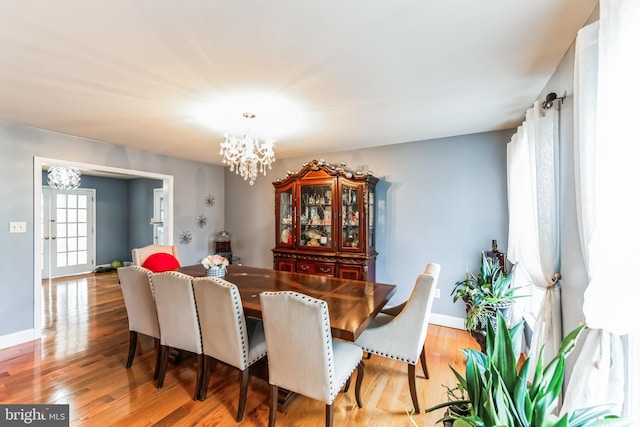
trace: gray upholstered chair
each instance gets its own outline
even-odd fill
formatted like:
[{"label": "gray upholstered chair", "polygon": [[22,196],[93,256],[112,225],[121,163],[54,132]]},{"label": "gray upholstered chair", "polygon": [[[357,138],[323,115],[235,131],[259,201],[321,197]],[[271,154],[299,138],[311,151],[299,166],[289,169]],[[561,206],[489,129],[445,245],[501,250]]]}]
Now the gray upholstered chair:
[{"label": "gray upholstered chair", "polygon": [[333,426],[333,401],[356,368],[358,369],[355,391],[357,405],[362,408],[360,392],[364,369],[362,361],[362,350],[352,343],[332,339],[328,307],[325,301],[294,292],[262,292],[260,297],[266,342],[270,389],[270,404],[269,427],[274,426],[276,419],[278,388],[281,387],[289,391],[322,401],[326,404],[326,426]]},{"label": "gray upholstered chair", "polygon": [[368,327],[358,338],[356,342],[364,351],[408,363],[408,382],[413,405],[416,413],[420,413],[415,380],[415,369],[419,356],[422,361],[425,378],[428,378],[424,345],[427,333],[428,323],[440,270],[440,264],[429,263],[422,274],[418,275],[413,291],[408,300],[396,310],[390,309],[389,314],[381,313],[376,316]]},{"label": "gray upholstered chair", "polygon": [[203,356],[201,334],[192,282],[193,277],[177,272],[160,272],[151,275],[151,283],[155,298],[160,328],[160,336],[161,358],[159,372],[157,380],[157,388],[162,388],[168,363],[170,348],[191,352],[197,354],[197,378],[193,400],[199,400],[203,374]]},{"label": "gray upholstered chair", "polygon": [[142,266],[146,259],[151,255],[155,253],[165,253],[173,255],[178,260],[178,253],[176,245],[166,245],[152,244],[141,248],[134,248],[132,251],[132,259],[134,265]]},{"label": "gray upholstered chair", "polygon": [[[126,368],[130,368],[134,359],[137,343],[138,333],[153,337],[156,342],[160,337],[160,331],[156,307],[150,281],[151,271],[139,266],[127,266],[118,268],[117,271],[127,313],[129,326],[129,350],[126,364]],[[157,379],[160,359],[160,346],[158,348],[153,379]]]},{"label": "gray upholstered chair", "polygon": [[241,384],[240,395],[236,421],[242,421],[246,401],[249,376],[249,367],[267,354],[262,322],[256,319],[245,319],[240,294],[236,285],[219,278],[203,278],[194,278],[193,284],[201,330],[204,359],[204,375],[200,395],[201,400],[205,401],[210,377],[210,360],[220,361],[240,370]]}]

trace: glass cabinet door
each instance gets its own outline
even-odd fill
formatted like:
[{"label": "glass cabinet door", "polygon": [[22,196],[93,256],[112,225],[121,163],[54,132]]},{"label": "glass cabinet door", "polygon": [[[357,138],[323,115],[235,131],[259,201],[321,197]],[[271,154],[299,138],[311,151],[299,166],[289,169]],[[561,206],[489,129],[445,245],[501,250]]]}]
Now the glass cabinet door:
[{"label": "glass cabinet door", "polygon": [[299,201],[300,205],[299,218],[299,234],[298,238],[299,246],[307,248],[317,247],[322,248],[333,247],[332,223],[333,211],[332,185],[328,183],[327,184],[305,185],[300,185],[300,196]]},{"label": "glass cabinet door", "polygon": [[341,250],[359,250],[361,239],[360,233],[361,201],[361,194],[358,187],[352,187],[345,185],[341,185]]},{"label": "glass cabinet door", "polygon": [[285,246],[292,247],[294,242],[293,241],[294,236],[293,225],[293,194],[292,189],[290,186],[289,188],[279,193],[279,213],[278,236],[278,246]]},{"label": "glass cabinet door", "polygon": [[367,226],[368,240],[368,245],[370,249],[375,249],[375,192],[373,188],[368,188],[367,193],[367,204],[368,222]]}]

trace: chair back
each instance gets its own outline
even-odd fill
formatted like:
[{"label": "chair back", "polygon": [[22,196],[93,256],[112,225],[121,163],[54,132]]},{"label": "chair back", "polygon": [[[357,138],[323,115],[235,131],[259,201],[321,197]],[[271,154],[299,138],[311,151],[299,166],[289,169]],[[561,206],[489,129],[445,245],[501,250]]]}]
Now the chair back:
[{"label": "chair back", "polygon": [[[441,265],[434,263],[429,263],[423,273],[419,274],[411,294],[401,311],[395,316],[381,315],[372,321],[373,330],[367,330],[355,341],[366,351],[384,355],[416,365],[426,338],[429,320]],[[383,324],[377,324],[379,320]]]},{"label": "chair back", "polygon": [[331,404],[342,384],[336,384],[333,360],[333,350],[327,302],[294,292],[262,292],[260,296],[266,343],[269,374],[269,383],[306,396]]},{"label": "chair back", "polygon": [[249,336],[241,299],[237,286],[222,279],[201,277],[192,279],[197,309],[201,327],[203,350],[204,354],[242,370],[247,368],[258,358],[264,356],[264,343],[263,351],[255,353],[249,349]]},{"label": "chair back", "polygon": [[165,253],[173,255],[178,260],[178,254],[176,245],[166,245],[153,244],[140,248],[134,248],[132,251],[132,256],[133,264],[141,267],[149,256],[155,253]]},{"label": "chair back", "polygon": [[394,321],[398,329],[404,331],[404,334],[399,334],[398,338],[401,338],[405,344],[397,347],[405,351],[408,360],[417,360],[424,345],[427,333],[430,315],[432,307],[440,271],[440,265],[435,263],[428,263],[423,273],[418,275],[414,288],[404,308]]},{"label": "chair back", "polygon": [[163,272],[151,274],[151,283],[155,298],[161,334],[159,342],[163,345],[188,351],[198,354],[202,354],[202,346],[199,323],[192,283],[192,277],[178,272]]},{"label": "chair back", "polygon": [[129,330],[133,331],[156,338],[160,338],[160,332],[157,312],[150,281],[151,271],[139,266],[128,266],[118,268],[117,271],[123,294],[124,301],[129,323]]}]

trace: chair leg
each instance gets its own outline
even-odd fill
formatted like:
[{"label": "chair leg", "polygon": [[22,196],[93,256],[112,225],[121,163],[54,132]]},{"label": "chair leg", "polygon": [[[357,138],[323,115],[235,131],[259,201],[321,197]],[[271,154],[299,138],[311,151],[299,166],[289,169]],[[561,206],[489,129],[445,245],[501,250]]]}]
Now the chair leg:
[{"label": "chair leg", "polygon": [[345,393],[349,391],[351,381],[351,377],[349,377],[343,386],[341,392]]},{"label": "chair leg", "polygon": [[333,427],[333,416],[334,412],[332,404],[327,404],[326,407],[326,424],[325,422],[326,427]]},{"label": "chair leg", "polygon": [[160,369],[158,374],[157,385],[158,389],[162,388],[166,372],[168,362],[169,352],[169,347],[167,346],[161,345],[161,354]]},{"label": "chair leg", "polygon": [[414,406],[415,414],[420,413],[420,410],[417,395],[415,376],[415,365],[408,364],[408,378],[410,391],[412,400]]},{"label": "chair leg", "polygon": [[356,400],[359,408],[362,408],[363,406],[361,399],[361,395],[360,392],[363,379],[364,375],[364,365],[362,361],[360,361],[357,368],[358,370],[358,374],[356,379],[355,394]]},{"label": "chair leg", "polygon": [[157,380],[159,374],[161,359],[161,349],[162,349],[157,338],[154,338],[154,342],[157,348],[156,349],[156,360],[153,378],[155,380]]},{"label": "chair leg", "polygon": [[203,400],[201,391],[202,391],[204,372],[204,363],[205,355],[201,353],[197,355],[197,377],[196,384],[193,397],[193,400]]},{"label": "chair leg", "polygon": [[126,369],[131,368],[134,357],[136,349],[137,343],[137,332],[135,331],[130,330],[129,338],[129,349],[128,356],[126,364]]},{"label": "chair leg", "polygon": [[274,385],[271,385],[270,390],[270,398],[269,421],[269,427],[274,427],[275,425],[277,409],[278,397],[278,386]]},{"label": "chair leg", "polygon": [[421,362],[423,369],[424,377],[427,379],[429,379],[426,357],[425,349],[424,344],[422,350],[420,357]]},{"label": "chair leg", "polygon": [[249,377],[249,367],[241,371],[241,385],[239,403],[238,408],[238,412],[236,418],[236,422],[240,422],[243,418],[246,402],[248,385]]},{"label": "chair leg", "polygon": [[204,401],[206,398],[210,376],[210,371],[211,367],[210,364],[211,358],[205,354],[203,364],[203,374],[201,387],[200,392],[200,400]]}]

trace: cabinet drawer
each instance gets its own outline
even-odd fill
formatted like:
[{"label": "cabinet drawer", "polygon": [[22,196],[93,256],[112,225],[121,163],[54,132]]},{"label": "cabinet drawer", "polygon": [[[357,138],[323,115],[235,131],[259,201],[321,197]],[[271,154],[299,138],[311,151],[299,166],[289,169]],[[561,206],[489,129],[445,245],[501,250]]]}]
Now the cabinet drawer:
[{"label": "cabinet drawer", "polygon": [[362,268],[358,266],[350,266],[338,265],[338,275],[337,277],[345,279],[356,280],[365,280],[362,273]]},{"label": "cabinet drawer", "polygon": [[283,259],[276,259],[275,264],[276,264],[275,269],[281,271],[291,272],[295,272],[296,270],[296,264],[295,260]]},{"label": "cabinet drawer", "polygon": [[312,262],[298,261],[297,272],[301,273],[305,273],[322,275],[335,276],[335,267],[333,264],[323,263],[314,263]]}]

